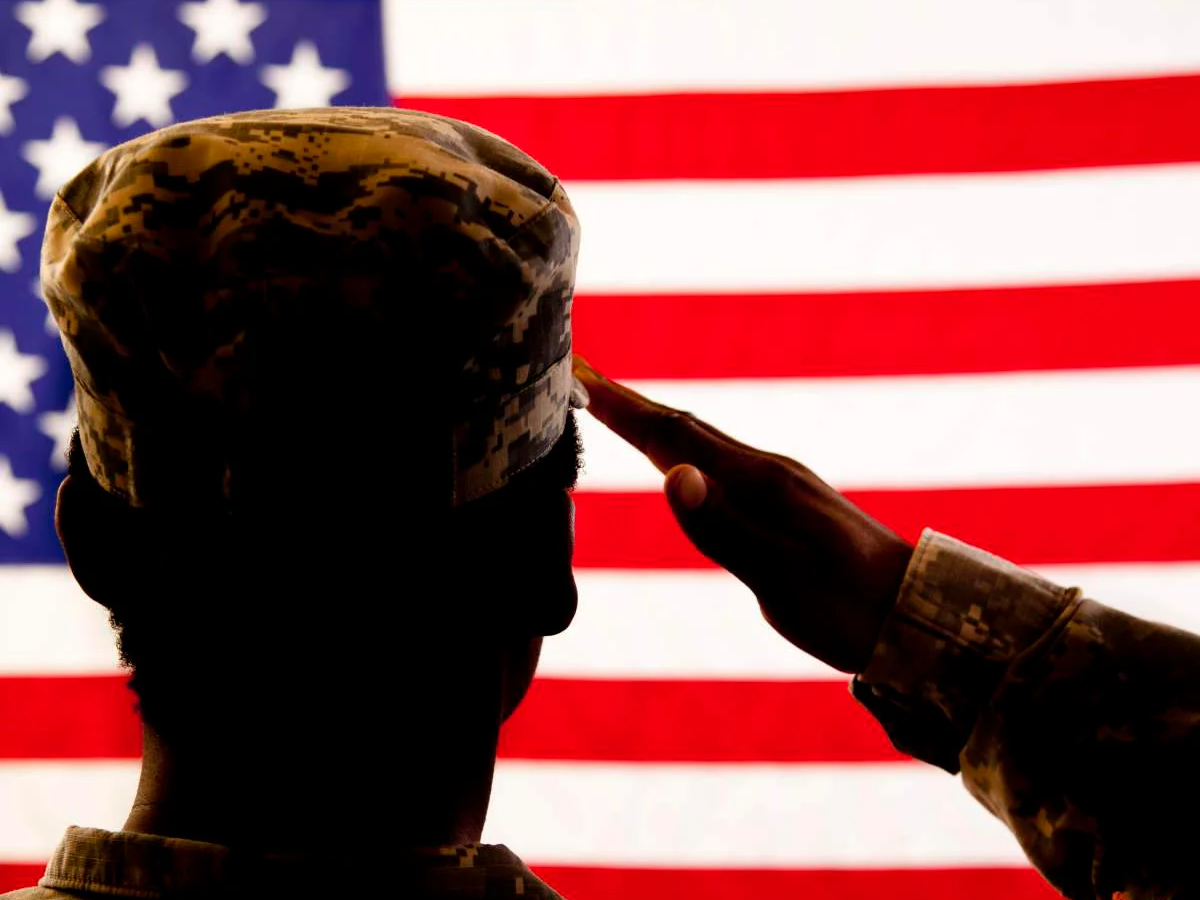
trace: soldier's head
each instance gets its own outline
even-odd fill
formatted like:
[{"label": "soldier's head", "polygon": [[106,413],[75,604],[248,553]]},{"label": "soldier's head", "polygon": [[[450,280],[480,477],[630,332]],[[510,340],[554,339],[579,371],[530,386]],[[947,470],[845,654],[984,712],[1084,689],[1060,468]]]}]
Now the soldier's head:
[{"label": "soldier's head", "polygon": [[73,572],[85,591],[111,611],[147,724],[168,737],[192,740],[229,724],[292,733],[310,726],[315,744],[338,722],[402,711],[417,725],[444,710],[448,721],[509,714],[529,685],[542,636],[564,629],[574,613],[572,503],[580,452],[572,411],[587,400],[571,373],[570,308],[579,233],[574,213],[559,183],[533,160],[483,130],[442,118],[399,110],[345,109],[238,114],[174,126],[111,150],[68,184],[53,203],[43,254],[43,286],[73,368],[80,420],[57,510],[58,529]]}]

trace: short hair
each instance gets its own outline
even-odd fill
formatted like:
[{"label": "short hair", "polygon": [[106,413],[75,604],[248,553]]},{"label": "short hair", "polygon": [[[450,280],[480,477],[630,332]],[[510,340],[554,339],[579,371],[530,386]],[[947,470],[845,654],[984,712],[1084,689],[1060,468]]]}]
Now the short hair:
[{"label": "short hair", "polygon": [[[346,596],[308,597],[304,603],[270,593],[270,571],[254,582],[267,590],[261,595],[209,589],[207,593],[190,592],[181,584],[179,596],[146,599],[126,606],[116,601],[109,608],[121,660],[130,672],[129,685],[137,697],[139,711],[146,722],[165,734],[227,712],[229,695],[244,691],[247,711],[272,708],[281,715],[303,714],[281,696],[288,693],[299,703],[303,695],[321,691],[325,662],[341,644],[394,639],[397,623],[408,618],[406,605],[416,602],[410,597],[397,597],[389,607],[347,588]],[[569,412],[564,433],[547,454],[494,493],[456,509],[450,518],[477,517],[488,523],[482,533],[495,535],[507,516],[537,497],[574,489],[582,463],[582,448],[574,414]],[[156,512],[131,508],[102,489],[90,475],[77,431],[68,450],[68,472],[86,495],[97,528],[110,516],[129,516],[153,532]],[[307,559],[291,561],[304,569],[278,589],[303,583],[317,594],[323,587],[336,594],[337,580],[329,575],[338,561],[328,560],[332,568],[310,580]],[[469,565],[471,546],[454,548],[465,557],[450,565]],[[422,528],[422,522],[400,522],[395,528]]]}]

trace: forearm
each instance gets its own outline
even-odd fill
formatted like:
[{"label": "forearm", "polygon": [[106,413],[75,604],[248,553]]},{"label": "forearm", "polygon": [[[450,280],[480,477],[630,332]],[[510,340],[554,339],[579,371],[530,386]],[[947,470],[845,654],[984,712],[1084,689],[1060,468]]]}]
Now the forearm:
[{"label": "forearm", "polygon": [[1078,591],[1063,589],[1005,561],[936,532],[926,531],[915,550],[894,608],[885,622],[869,665],[852,683],[853,694],[883,723],[898,749],[955,774],[960,770],[959,757],[983,709],[1018,656],[1053,628],[1079,601]]},{"label": "forearm", "polygon": [[854,692],[884,724],[901,749],[962,776],[969,791],[1011,829],[1034,864],[1068,897],[1109,899],[1118,890],[1131,897],[1162,898],[1191,896],[1198,878],[1190,870],[1200,789],[1195,763],[1200,754],[1200,637],[1122,614],[957,543],[926,536],[870,666],[855,681]]}]

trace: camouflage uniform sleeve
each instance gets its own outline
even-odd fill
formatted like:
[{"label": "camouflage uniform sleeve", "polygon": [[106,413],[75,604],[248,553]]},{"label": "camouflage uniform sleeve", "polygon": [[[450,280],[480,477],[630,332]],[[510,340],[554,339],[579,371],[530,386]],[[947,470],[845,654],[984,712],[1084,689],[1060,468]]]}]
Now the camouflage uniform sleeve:
[{"label": "camouflage uniform sleeve", "polygon": [[898,600],[866,670],[852,681],[852,692],[885,727],[896,748],[962,777],[969,792],[1009,827],[1032,862],[1056,888],[1070,898],[1152,900],[1200,896],[1200,867],[1189,863],[1200,829],[1194,821],[1200,798],[1200,636],[1121,613],[944,535],[927,530],[917,547]]}]

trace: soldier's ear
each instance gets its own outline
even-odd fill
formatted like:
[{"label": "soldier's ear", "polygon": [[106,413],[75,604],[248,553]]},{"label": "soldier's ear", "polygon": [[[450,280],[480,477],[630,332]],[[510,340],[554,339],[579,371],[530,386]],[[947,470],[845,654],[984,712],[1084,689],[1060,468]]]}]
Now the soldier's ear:
[{"label": "soldier's ear", "polygon": [[135,561],[140,543],[132,515],[121,515],[126,511],[112,509],[113,504],[102,502],[105,498],[96,497],[94,487],[82,483],[71,475],[66,475],[57,492],[54,522],[56,531],[70,570],[83,591],[94,600],[109,609],[137,593],[140,568]]}]

